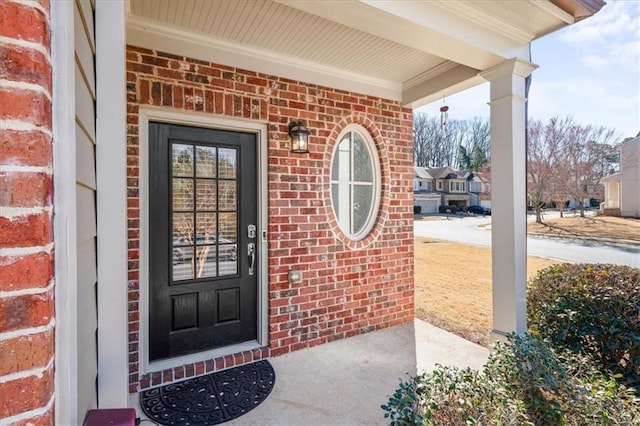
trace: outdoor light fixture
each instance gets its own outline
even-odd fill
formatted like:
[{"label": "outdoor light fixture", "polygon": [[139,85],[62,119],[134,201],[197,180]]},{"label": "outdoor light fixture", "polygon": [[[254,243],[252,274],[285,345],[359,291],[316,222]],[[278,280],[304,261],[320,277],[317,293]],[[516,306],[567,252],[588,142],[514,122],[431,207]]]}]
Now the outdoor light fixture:
[{"label": "outdoor light fixture", "polygon": [[290,151],[293,153],[309,153],[308,142],[309,135],[310,133],[308,129],[301,120],[289,123],[288,128],[288,133],[290,137],[291,145]]}]

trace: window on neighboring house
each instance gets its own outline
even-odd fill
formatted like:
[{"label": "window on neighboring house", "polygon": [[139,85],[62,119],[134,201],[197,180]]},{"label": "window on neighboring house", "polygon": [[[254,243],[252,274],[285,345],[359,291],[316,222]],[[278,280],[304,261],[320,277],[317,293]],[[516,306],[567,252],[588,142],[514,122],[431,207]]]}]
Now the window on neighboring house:
[{"label": "window on neighboring house", "polygon": [[442,190],[442,181],[438,181],[438,189],[441,190]]},{"label": "window on neighboring house", "polygon": [[349,238],[356,241],[365,238],[373,227],[378,211],[380,200],[380,164],[374,143],[368,132],[361,125],[351,124],[341,133],[332,156],[331,173],[331,198],[333,210],[336,216],[339,227]]},{"label": "window on neighboring house", "polygon": [[432,182],[426,182],[426,189],[427,191],[431,191],[433,190],[432,186]]},{"label": "window on neighboring house", "polygon": [[450,184],[450,191],[453,192],[465,192],[465,182],[453,181],[451,181]]}]

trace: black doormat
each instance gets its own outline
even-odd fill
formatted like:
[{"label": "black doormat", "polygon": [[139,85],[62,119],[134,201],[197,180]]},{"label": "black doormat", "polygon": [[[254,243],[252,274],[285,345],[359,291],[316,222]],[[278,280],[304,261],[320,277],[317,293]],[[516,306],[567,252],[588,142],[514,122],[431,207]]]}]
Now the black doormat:
[{"label": "black doormat", "polygon": [[143,411],[151,420],[163,425],[214,425],[234,419],[250,411],[264,401],[270,393],[275,383],[275,373],[269,362],[264,359],[253,363],[229,369],[144,391],[140,393],[140,404]]}]

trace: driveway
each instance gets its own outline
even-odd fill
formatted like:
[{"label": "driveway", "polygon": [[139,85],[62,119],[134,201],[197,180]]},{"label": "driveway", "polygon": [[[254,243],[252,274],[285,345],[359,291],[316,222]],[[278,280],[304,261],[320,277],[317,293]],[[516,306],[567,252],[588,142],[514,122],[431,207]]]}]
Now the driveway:
[{"label": "driveway", "polygon": [[[527,241],[528,254],[563,261],[578,263],[608,263],[640,267],[640,247],[628,245],[592,241],[565,239],[553,237],[528,236]],[[491,246],[491,217],[451,215],[449,220],[444,218],[437,220],[422,220],[414,222],[414,236],[439,239],[466,244],[485,246]]]}]

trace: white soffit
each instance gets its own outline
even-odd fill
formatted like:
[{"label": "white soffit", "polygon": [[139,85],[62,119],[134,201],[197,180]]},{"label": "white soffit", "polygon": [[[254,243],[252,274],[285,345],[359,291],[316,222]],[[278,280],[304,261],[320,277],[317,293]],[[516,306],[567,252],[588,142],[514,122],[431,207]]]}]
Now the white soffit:
[{"label": "white soffit", "polygon": [[127,44],[159,51],[262,73],[354,92],[363,93],[401,102],[402,83],[390,80],[380,79],[338,68],[328,66],[277,52],[238,44],[166,25],[161,25],[156,22],[137,18],[127,20]]},{"label": "white soffit", "polygon": [[473,85],[479,80],[468,76],[490,68],[512,57],[528,58],[527,44],[536,37],[567,24],[570,16],[546,0],[423,1],[335,0],[128,0],[127,42],[133,45],[317,84],[411,103],[446,84],[458,87]]}]

